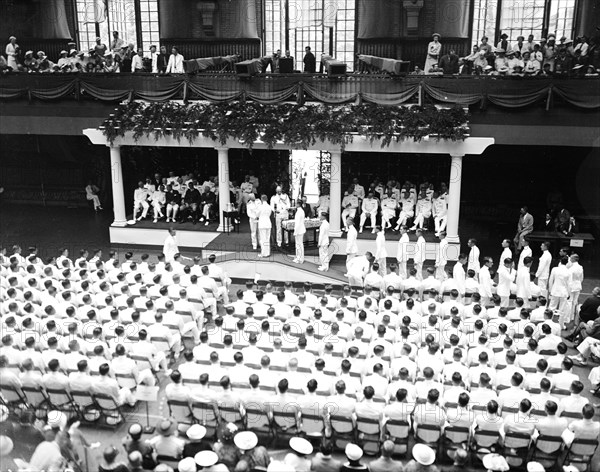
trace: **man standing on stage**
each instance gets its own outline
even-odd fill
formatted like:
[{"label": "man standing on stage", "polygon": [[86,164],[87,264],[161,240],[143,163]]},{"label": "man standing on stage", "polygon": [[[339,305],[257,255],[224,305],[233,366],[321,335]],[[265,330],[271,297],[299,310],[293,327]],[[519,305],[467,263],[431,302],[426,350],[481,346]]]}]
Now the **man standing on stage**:
[{"label": "man standing on stage", "polygon": [[398,243],[397,256],[398,265],[399,269],[399,274],[402,278],[404,280],[408,278],[407,271],[408,251],[409,237],[407,232],[407,228],[404,224],[400,229],[401,236]]},{"label": "man standing on stage", "polygon": [[468,246],[470,250],[468,257],[468,261],[467,270],[474,270],[476,274],[476,278],[480,270],[480,251],[477,245],[477,241],[472,238],[468,240]]},{"label": "man standing on stage", "polygon": [[179,254],[179,251],[176,239],[176,233],[175,229],[171,228],[168,231],[169,234],[165,240],[163,247],[163,253],[165,257],[165,262],[171,263],[174,259],[175,254]]},{"label": "man standing on stage", "polygon": [[416,276],[418,280],[423,280],[423,264],[425,260],[426,256],[426,241],[423,235],[423,231],[420,227],[416,230],[417,240],[415,247],[415,253],[413,257],[414,268],[417,272]]},{"label": "man standing on stage", "polygon": [[552,257],[549,251],[550,242],[543,242],[541,245],[542,255],[539,259],[538,268],[535,275],[537,279],[537,284],[541,291],[542,295],[547,297],[548,280],[550,275],[550,266],[552,261]]},{"label": "man standing on stage", "polygon": [[261,203],[260,201],[256,201],[255,195],[253,193],[249,195],[248,200],[246,204],[246,209],[249,220],[250,229],[252,245],[254,250],[256,250],[258,245],[258,240],[257,236],[258,228],[258,222]]},{"label": "man standing on stage", "polygon": [[281,247],[282,243],[282,221],[289,219],[288,210],[291,205],[290,199],[286,194],[282,192],[282,186],[276,186],[276,194],[271,197],[270,203],[272,211],[275,213],[276,231],[276,239],[278,247]]},{"label": "man standing on stage", "polygon": [[357,239],[358,235],[357,231],[355,227],[353,218],[350,217],[346,219],[347,233],[346,252],[347,256],[346,263],[347,267],[351,259],[355,257],[358,251],[357,244]]},{"label": "man standing on stage", "polygon": [[258,228],[260,240],[261,252],[258,257],[270,257],[270,246],[271,230],[272,226],[271,219],[272,210],[271,207],[267,201],[267,196],[262,194],[260,206],[258,212]]},{"label": "man standing on stage", "polygon": [[526,205],[520,209],[520,215],[518,223],[517,232],[514,238],[514,241],[517,251],[520,251],[523,245],[523,238],[533,231],[534,220],[532,215],[528,213],[528,209]]},{"label": "man standing on stage", "polygon": [[302,264],[304,261],[304,235],[306,232],[305,221],[305,213],[302,207],[302,202],[299,198],[296,203],[296,211],[294,219],[294,232],[296,257],[292,262]]},{"label": "man standing on stage", "polygon": [[448,242],[446,238],[446,232],[442,230],[439,234],[440,244],[439,242],[438,251],[435,263],[436,271],[436,279],[440,281],[440,282],[444,282],[446,278],[445,266],[446,266],[448,259],[447,260],[448,254],[447,255],[448,247]]},{"label": "man standing on stage", "polygon": [[319,237],[318,241],[319,251],[319,256],[321,265],[318,268],[318,270],[323,271],[328,271],[329,267],[329,230],[330,226],[328,220],[328,215],[325,213],[321,213],[320,216],[321,224],[319,230]]}]

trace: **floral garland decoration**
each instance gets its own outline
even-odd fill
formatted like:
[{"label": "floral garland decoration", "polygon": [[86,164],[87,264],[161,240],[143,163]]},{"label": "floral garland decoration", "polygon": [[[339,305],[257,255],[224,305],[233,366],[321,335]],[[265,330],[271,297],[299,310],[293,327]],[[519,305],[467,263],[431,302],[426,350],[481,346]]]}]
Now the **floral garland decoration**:
[{"label": "floral garland decoration", "polygon": [[362,136],[372,142],[379,139],[382,148],[390,145],[392,141],[412,140],[419,141],[428,136],[440,140],[463,141],[468,135],[468,113],[459,106],[447,109],[439,109],[432,105],[405,107],[395,107],[370,104],[334,106],[322,104],[310,105],[287,104],[267,105],[255,102],[236,101],[224,103],[199,103],[191,105],[182,105],[172,102],[150,103],[133,102],[119,106],[101,128],[106,138],[111,144],[119,137],[124,137],[126,132],[133,132],[133,137],[136,142],[143,136],[152,137],[156,140],[164,136],[170,136],[179,141],[185,138],[192,144],[200,134],[224,145],[228,139],[238,140],[250,149],[256,141],[261,140],[271,150],[276,143],[282,143],[293,147],[305,149],[319,141],[328,141],[343,148],[357,135]]}]

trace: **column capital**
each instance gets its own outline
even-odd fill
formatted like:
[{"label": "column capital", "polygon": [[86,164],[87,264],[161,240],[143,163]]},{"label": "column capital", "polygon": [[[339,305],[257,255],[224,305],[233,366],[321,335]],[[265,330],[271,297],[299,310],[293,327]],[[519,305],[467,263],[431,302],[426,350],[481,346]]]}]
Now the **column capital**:
[{"label": "column capital", "polygon": [[462,158],[466,155],[464,154],[451,154],[449,155],[453,158]]},{"label": "column capital", "polygon": [[106,146],[107,147],[110,149],[120,149],[121,145],[118,145],[107,143]]},{"label": "column capital", "polygon": [[218,146],[213,149],[217,150],[218,152],[222,152],[229,151],[230,148],[228,147],[222,146]]}]

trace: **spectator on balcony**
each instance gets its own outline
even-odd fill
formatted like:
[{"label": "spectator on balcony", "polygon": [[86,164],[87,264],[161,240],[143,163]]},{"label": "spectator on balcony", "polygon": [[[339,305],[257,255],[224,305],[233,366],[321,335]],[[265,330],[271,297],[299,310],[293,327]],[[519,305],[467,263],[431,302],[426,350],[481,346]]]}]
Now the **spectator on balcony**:
[{"label": "spectator on balcony", "polygon": [[[526,52],[523,57],[524,67],[524,71],[526,75],[536,75],[540,73],[541,65],[539,61],[531,57],[531,54],[528,52]],[[538,46],[540,45],[535,45]]]},{"label": "spectator on balcony", "polygon": [[459,58],[454,49],[450,49],[449,53],[442,56],[440,60],[440,64],[439,65],[442,69],[445,75],[449,75],[458,74],[459,70]]},{"label": "spectator on balcony", "polygon": [[542,51],[543,57],[543,65],[550,64],[550,72],[554,71],[556,55],[557,51],[556,50],[556,46],[555,42],[556,38],[554,34],[550,34],[548,37],[548,41]]},{"label": "spectator on balcony", "polygon": [[102,210],[102,208],[99,197],[98,192],[99,194],[99,188],[95,185],[90,180],[85,188],[86,194],[86,199],[93,202],[94,208],[95,211]]},{"label": "spectator on balcony", "polygon": [[143,49],[138,47],[137,54],[132,56],[131,63],[131,72],[134,73],[139,73],[144,72],[143,55]]},{"label": "spectator on balcony", "polygon": [[578,64],[587,65],[589,58],[589,49],[590,49],[587,37],[582,36],[578,39],[578,43],[574,49],[574,56]]},{"label": "spectator on balcony", "polygon": [[96,55],[100,57],[104,57],[108,49],[106,45],[102,43],[101,37],[97,37],[96,39],[96,43],[94,47],[94,51]]},{"label": "spectator on balcony", "polygon": [[111,51],[116,54],[120,53],[125,44],[124,40],[119,37],[119,32],[117,31],[113,31],[113,39],[111,45]]},{"label": "spectator on balcony", "polygon": [[17,38],[14,36],[9,36],[9,42],[6,47],[5,52],[7,57],[7,61],[8,67],[12,67],[13,71],[17,71],[19,67],[18,66],[18,59],[17,61],[18,55],[19,47],[16,42]]},{"label": "spectator on balcony", "polygon": [[30,72],[35,72],[38,66],[37,60],[33,55],[33,51],[29,50],[25,53],[23,64],[25,71]]},{"label": "spectator on balcony", "polygon": [[309,46],[305,47],[305,55],[303,60],[304,64],[304,72],[313,73],[317,72],[316,71],[316,58],[312,52],[311,53],[311,49]]},{"label": "spectator on balcony", "polygon": [[488,65],[493,64],[495,59],[492,46],[488,43],[488,38],[487,36],[483,36],[481,40],[481,43],[479,47],[480,51],[483,51],[483,55]]},{"label": "spectator on balcony", "polygon": [[543,62],[544,57],[543,54],[542,49],[545,44],[546,41],[543,37],[540,42],[540,44],[535,44],[534,47],[533,51],[531,53],[531,59],[538,61],[540,70]]},{"label": "spectator on balcony", "polygon": [[511,50],[515,52],[519,52],[521,56],[524,52],[529,50],[529,48],[528,44],[524,42],[524,36],[520,35],[517,38],[517,42],[511,46]]},{"label": "spectator on balcony", "polygon": [[496,47],[497,50],[502,49],[506,52],[510,51],[511,47],[508,41],[508,35],[505,33],[503,33],[500,38],[501,38]]},{"label": "spectator on balcony", "polygon": [[70,69],[70,59],[68,56],[68,52],[65,50],[61,50],[60,53],[60,57],[58,60],[57,64],[60,72],[65,72],[69,71],[67,69],[71,70]]},{"label": "spectator on balcony", "polygon": [[508,59],[506,56],[506,50],[502,48],[500,48],[495,51],[497,55],[494,62],[494,67],[496,71],[500,72],[500,71],[505,69],[505,67],[508,72]]},{"label": "spectator on balcony", "polygon": [[169,74],[170,73],[185,73],[183,64],[184,58],[179,52],[178,47],[173,47],[171,56],[169,58],[167,66],[165,73]]},{"label": "spectator on balcony", "polygon": [[[554,73],[558,75],[567,75],[571,74],[572,69],[573,65],[573,61],[572,57],[568,53],[567,47],[559,49],[557,59],[556,57]],[[572,40],[566,41],[572,44]]]},{"label": "spectator on balcony", "polygon": [[54,67],[54,63],[48,59],[47,55],[43,51],[39,51],[37,54],[38,67],[38,71],[42,73],[47,73],[52,72],[52,71]]},{"label": "spectator on balcony", "polygon": [[132,70],[132,66],[133,58],[135,55],[134,45],[130,42],[128,45],[122,48],[121,59],[121,72],[128,72]]},{"label": "spectator on balcony", "polygon": [[108,73],[119,73],[120,71],[120,65],[118,61],[117,61],[115,57],[114,59],[112,53],[107,53],[105,56],[105,62],[104,60],[102,71]]},{"label": "spectator on balcony", "polygon": [[524,64],[521,58],[520,52],[514,50],[507,53],[508,59],[508,66],[510,75],[514,75],[522,72],[523,70]]},{"label": "spectator on balcony", "polygon": [[68,62],[69,64],[69,70],[65,69],[65,71],[77,71],[81,66],[81,64],[76,49],[71,49],[69,52]]},{"label": "spectator on balcony", "polygon": [[[534,48],[534,35],[532,34],[531,33],[528,37],[526,44],[525,42],[526,49],[527,51],[532,52]],[[521,53],[524,54],[524,51]]]},{"label": "spectator on balcony", "polygon": [[441,36],[437,33],[432,34],[432,41],[428,44],[427,53],[424,69],[425,73],[428,74],[433,65],[437,65],[441,51],[442,46],[440,42]]},{"label": "spectator on balcony", "polygon": [[157,53],[157,49],[155,45],[151,45],[150,48],[150,52],[148,56],[148,58],[150,61],[150,71],[153,73],[158,73],[158,58],[159,54]]},{"label": "spectator on balcony", "polygon": [[461,73],[465,75],[480,74],[482,69],[487,65],[487,61],[485,60],[481,51],[480,50],[478,45],[474,45],[473,49],[471,54],[462,58],[463,63],[463,67]]}]

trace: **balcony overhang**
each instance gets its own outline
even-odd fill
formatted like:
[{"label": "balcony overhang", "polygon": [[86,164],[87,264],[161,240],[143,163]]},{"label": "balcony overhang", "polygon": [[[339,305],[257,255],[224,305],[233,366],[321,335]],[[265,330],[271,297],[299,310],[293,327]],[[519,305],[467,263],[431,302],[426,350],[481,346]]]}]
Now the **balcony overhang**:
[{"label": "balcony overhang", "polygon": [[[386,147],[382,147],[379,140],[371,141],[361,136],[355,135],[351,141],[345,145],[344,152],[373,152],[466,155],[481,155],[486,148],[494,144],[494,138],[488,137],[469,137],[461,141],[441,140],[432,137],[417,141],[410,139],[391,143]],[[222,143],[200,135],[191,143],[184,139],[178,140],[170,136],[166,136],[158,138],[143,136],[135,140],[132,132],[126,132],[125,136],[116,138],[112,144],[108,140],[101,129],[90,128],[82,131],[94,145],[118,146],[186,147],[191,148],[247,148],[244,144],[234,139],[230,139]],[[340,145],[328,142],[318,141],[313,146],[308,146],[305,150],[316,150],[341,151]],[[272,150],[291,150],[296,148],[282,143],[273,145]],[[253,145],[253,149],[268,149],[268,145],[257,140]]]}]

